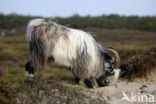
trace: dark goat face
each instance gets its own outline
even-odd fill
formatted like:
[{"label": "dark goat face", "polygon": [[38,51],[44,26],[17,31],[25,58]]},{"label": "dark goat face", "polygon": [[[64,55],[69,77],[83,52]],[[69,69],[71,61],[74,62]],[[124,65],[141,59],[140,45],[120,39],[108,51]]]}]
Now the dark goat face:
[{"label": "dark goat face", "polygon": [[97,81],[99,86],[101,87],[108,86],[110,82],[109,80],[105,79],[104,79],[100,81]]},{"label": "dark goat face", "polygon": [[110,70],[106,70],[104,74],[97,79],[97,81],[100,87],[108,86],[112,80],[112,75],[113,77],[115,73],[114,69],[108,69]]},{"label": "dark goat face", "polygon": [[25,66],[26,71],[25,74],[26,78],[27,76],[32,77],[34,76],[34,69],[30,61],[29,60]]},{"label": "dark goat face", "polygon": [[104,74],[97,79],[98,85],[101,87],[108,86],[109,84],[109,80],[107,78],[108,76],[106,72]]},{"label": "dark goat face", "polygon": [[107,71],[106,74],[114,74],[114,70],[115,64],[114,66],[115,60],[115,58],[113,56],[106,52],[104,55],[105,65],[104,63],[105,71]]},{"label": "dark goat face", "polygon": [[97,88],[98,86],[97,80],[93,77],[88,78],[90,79],[85,79],[85,83],[88,88]]},{"label": "dark goat face", "polygon": [[107,77],[108,76],[114,75],[115,71],[114,73],[114,69],[110,69],[106,70]]},{"label": "dark goat face", "polygon": [[109,62],[105,63],[105,74],[110,75],[114,75],[114,62],[110,62],[108,63]]}]

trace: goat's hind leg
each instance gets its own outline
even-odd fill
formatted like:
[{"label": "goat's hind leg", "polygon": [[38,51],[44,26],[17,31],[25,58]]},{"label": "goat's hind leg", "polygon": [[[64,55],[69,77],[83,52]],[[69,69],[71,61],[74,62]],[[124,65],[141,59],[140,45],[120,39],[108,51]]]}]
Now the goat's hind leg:
[{"label": "goat's hind leg", "polygon": [[27,77],[30,76],[28,77],[33,77],[34,75],[34,68],[33,67],[31,57],[25,66],[25,71],[26,69],[25,76]]}]

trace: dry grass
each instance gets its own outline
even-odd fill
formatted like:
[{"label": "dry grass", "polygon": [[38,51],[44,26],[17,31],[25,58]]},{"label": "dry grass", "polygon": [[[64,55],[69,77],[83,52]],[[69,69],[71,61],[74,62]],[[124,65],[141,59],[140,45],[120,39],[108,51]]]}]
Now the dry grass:
[{"label": "dry grass", "polygon": [[151,73],[156,72],[155,67],[156,69],[156,48],[154,47],[152,48],[151,48],[147,50],[142,50],[142,49],[137,51],[135,50],[128,51],[124,53],[124,51],[121,55],[122,61],[123,59],[121,66],[122,71],[122,75],[120,75],[124,78],[126,78],[130,80],[134,80],[136,78],[145,78],[143,79],[148,80],[148,77]]}]

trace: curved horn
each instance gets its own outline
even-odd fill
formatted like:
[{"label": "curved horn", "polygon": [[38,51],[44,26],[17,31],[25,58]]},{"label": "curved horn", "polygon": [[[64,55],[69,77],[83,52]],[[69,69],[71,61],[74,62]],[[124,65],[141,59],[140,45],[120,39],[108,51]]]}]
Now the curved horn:
[{"label": "curved horn", "polygon": [[110,47],[109,47],[105,49],[107,50],[107,51],[114,55],[115,59],[115,64],[114,68],[119,68],[120,64],[120,57],[117,51],[114,49]]}]

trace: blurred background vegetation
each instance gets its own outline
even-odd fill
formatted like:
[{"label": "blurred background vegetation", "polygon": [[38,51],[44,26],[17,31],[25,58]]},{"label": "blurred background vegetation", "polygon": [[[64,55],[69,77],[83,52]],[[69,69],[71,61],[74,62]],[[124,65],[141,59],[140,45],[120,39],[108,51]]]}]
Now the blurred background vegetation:
[{"label": "blurred background vegetation", "polygon": [[[94,27],[98,28],[115,29],[127,29],[138,30],[149,31],[156,32],[156,18],[154,15],[153,17],[147,16],[142,17],[136,16],[122,16],[114,14],[109,15],[93,16],[88,16],[90,15],[83,17],[79,16],[78,14],[74,14],[73,16],[64,18],[63,17],[59,17],[47,18],[45,19],[51,19],[56,22],[60,24],[69,26],[75,28],[79,28]],[[8,15],[5,15],[1,13],[0,16],[0,28],[3,29],[10,29],[22,26],[26,26],[29,20],[35,18],[44,18],[40,16],[24,16],[13,13]]]}]

